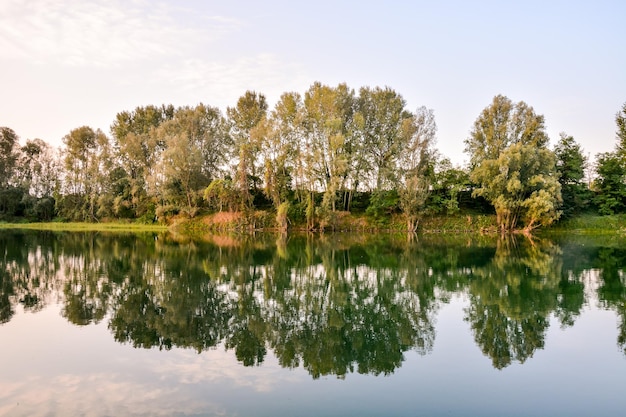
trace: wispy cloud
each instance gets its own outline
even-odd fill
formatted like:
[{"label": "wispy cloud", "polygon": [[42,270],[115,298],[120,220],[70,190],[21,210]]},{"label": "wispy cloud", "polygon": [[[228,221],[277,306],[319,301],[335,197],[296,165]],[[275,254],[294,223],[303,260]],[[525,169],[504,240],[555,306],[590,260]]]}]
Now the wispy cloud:
[{"label": "wispy cloud", "polygon": [[[209,104],[225,105],[233,105],[237,98],[247,90],[255,90],[264,94],[270,99],[277,100],[284,91],[297,91],[302,92],[312,81],[303,67],[297,63],[287,62],[274,55],[261,53],[256,55],[224,60],[213,60],[200,58],[188,58],[174,64],[163,65],[151,74],[151,83],[167,86],[170,90],[176,88],[183,89],[182,93],[190,96],[197,95],[199,91],[208,95]],[[238,95],[233,97],[234,93]]]},{"label": "wispy cloud", "polygon": [[5,58],[25,59],[44,64],[60,64],[70,66],[114,67],[131,62],[165,56],[173,57],[183,56],[199,44],[217,40],[238,28],[241,22],[221,16],[207,16],[187,9],[166,4],[137,0],[99,0],[93,1],[71,0],[30,0],[26,2],[19,0],[3,0],[0,4],[0,49]]}]

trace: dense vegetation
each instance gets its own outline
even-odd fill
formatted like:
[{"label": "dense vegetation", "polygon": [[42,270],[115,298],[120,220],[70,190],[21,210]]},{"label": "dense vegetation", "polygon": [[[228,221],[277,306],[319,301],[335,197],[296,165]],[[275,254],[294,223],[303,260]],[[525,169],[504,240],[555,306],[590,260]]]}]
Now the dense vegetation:
[{"label": "dense vegetation", "polygon": [[357,92],[343,83],[335,87],[314,83],[303,95],[293,92],[283,94],[271,111],[263,94],[248,91],[224,114],[218,109],[204,104],[176,108],[170,105],[140,107],[116,114],[109,135],[85,125],[72,130],[64,137],[60,150],[37,138],[21,144],[16,133],[8,127],[0,128],[0,221],[24,218],[33,221],[65,220],[72,221],[131,220],[145,223],[165,222],[174,217],[194,217],[201,213],[228,211],[237,212],[240,227],[257,227],[258,211],[272,213],[274,226],[285,229],[294,224],[309,229],[334,229],[345,211],[365,216],[371,224],[384,224],[392,217],[402,219],[408,231],[415,231],[425,214],[496,213],[498,227],[503,231],[543,226],[584,211],[597,210],[601,215],[626,212],[626,102],[616,116],[618,142],[615,151],[598,155],[592,171],[575,139],[563,133],[554,149],[550,149],[543,118],[524,102],[515,103],[499,95],[480,113],[465,143],[471,161],[468,167],[455,167],[434,148],[437,128],[432,110],[422,107],[410,112],[403,97],[391,88],[363,87]]}]

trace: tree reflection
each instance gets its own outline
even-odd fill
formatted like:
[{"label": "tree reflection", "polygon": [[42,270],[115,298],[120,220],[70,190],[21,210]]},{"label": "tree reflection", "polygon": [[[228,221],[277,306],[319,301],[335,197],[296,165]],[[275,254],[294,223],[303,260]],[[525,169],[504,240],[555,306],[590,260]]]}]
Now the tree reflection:
[{"label": "tree reflection", "polygon": [[[505,236],[498,241],[495,255],[489,264],[473,270],[469,282],[470,304],[466,311],[466,318],[475,334],[475,340],[485,355],[491,358],[494,368],[501,369],[516,361],[523,363],[534,354],[535,350],[544,348],[546,330],[549,325],[549,315],[555,311],[564,324],[573,324],[573,318],[581,309],[584,296],[582,285],[575,285],[563,280],[562,265],[560,261],[560,249],[549,241],[543,240],[532,241],[528,239],[511,236]],[[567,289],[567,297],[562,296],[562,289]]]},{"label": "tree reflection", "polygon": [[615,310],[618,315],[619,319],[617,343],[620,349],[626,354],[626,254],[626,250],[619,248],[603,248],[598,251],[595,265],[599,270],[600,284],[598,290],[598,297],[601,304],[606,308]]},{"label": "tree reflection", "polygon": [[5,232],[0,234],[0,324],[7,322],[12,318],[15,312],[15,306],[19,304],[25,311],[36,312],[42,310],[56,293],[62,282],[57,273],[59,262],[57,256],[54,236],[48,232],[43,232],[36,235],[22,232]]},{"label": "tree reflection", "polygon": [[401,365],[408,350],[424,355],[432,351],[436,337],[435,320],[440,307],[456,294],[468,295],[468,306],[464,312],[477,344],[497,369],[530,359],[536,350],[544,347],[545,337],[552,316],[564,327],[573,325],[587,301],[584,278],[592,267],[601,271],[597,296],[605,307],[613,309],[621,316],[619,344],[626,352],[626,289],[623,267],[626,256],[623,250],[576,244],[514,238],[497,241],[489,237],[422,236],[409,240],[388,235],[304,235],[213,236],[201,242],[170,235],[138,234],[15,232],[0,232],[0,324],[10,321],[18,307],[35,312],[52,302],[62,302],[62,315],[73,324],[82,325],[106,321],[115,340],[139,348],[188,348],[200,352],[220,345],[231,351],[244,366],[260,365],[272,353],[284,368],[304,367],[314,379],[328,374],[343,377],[350,373],[391,374]]},{"label": "tree reflection", "polygon": [[169,349],[175,346],[194,349],[199,352],[216,345],[222,341],[227,333],[228,323],[232,315],[230,304],[225,293],[219,291],[203,270],[199,258],[197,249],[193,243],[181,245],[161,240],[150,243],[149,250],[153,252],[153,256],[131,256],[126,266],[119,271],[121,278],[117,293],[113,303],[109,327],[118,341],[132,343],[134,347]]}]

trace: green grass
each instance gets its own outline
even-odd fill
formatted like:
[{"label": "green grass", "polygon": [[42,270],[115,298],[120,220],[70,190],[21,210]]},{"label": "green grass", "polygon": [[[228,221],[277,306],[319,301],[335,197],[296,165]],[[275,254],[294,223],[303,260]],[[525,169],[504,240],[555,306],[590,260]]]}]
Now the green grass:
[{"label": "green grass", "polygon": [[546,229],[550,231],[559,232],[594,234],[599,233],[626,233],[626,215],[617,215],[603,216],[595,214],[582,214],[571,218],[565,219]]},{"label": "green grass", "polygon": [[43,222],[41,223],[0,223],[0,229],[22,229],[39,230],[62,231],[117,231],[142,232],[165,231],[169,228],[165,225],[131,223],[122,223],[110,222],[98,223],[76,222]]},{"label": "green grass", "polygon": [[[626,235],[626,215],[601,216],[596,214],[582,214],[571,218],[565,219],[550,227],[537,229],[537,232],[590,234],[611,234]],[[115,222],[88,223],[84,222],[56,222],[34,223],[8,223],[0,222],[0,229],[22,229],[64,231],[97,231],[160,232],[168,230],[168,225]],[[476,232],[488,230],[495,230],[495,216],[478,214],[459,214],[451,216],[442,215],[426,216],[420,221],[419,230],[424,233],[443,233]],[[364,216],[355,216],[349,215],[342,218],[337,230],[365,231],[370,230],[404,231],[405,224],[402,218],[398,216],[392,216],[383,224],[379,224]],[[179,223],[175,228],[179,233],[193,235],[200,233],[206,233],[213,228],[203,222],[201,217]],[[272,223],[269,218],[257,223],[260,228],[267,227]],[[292,229],[298,229],[297,225]]]}]

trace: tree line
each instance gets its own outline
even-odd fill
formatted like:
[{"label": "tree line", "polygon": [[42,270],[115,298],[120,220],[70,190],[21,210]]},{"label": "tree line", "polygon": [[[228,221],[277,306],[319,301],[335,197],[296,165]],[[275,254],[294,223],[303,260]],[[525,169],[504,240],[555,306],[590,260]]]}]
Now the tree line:
[{"label": "tree line", "polygon": [[616,116],[618,142],[614,151],[598,155],[592,168],[575,138],[563,133],[555,147],[550,150],[544,117],[527,104],[498,95],[478,116],[464,145],[471,161],[467,167],[456,167],[435,148],[437,127],[433,111],[425,107],[409,110],[403,97],[391,88],[363,87],[356,91],[343,83],[333,87],[316,82],[302,95],[295,92],[284,93],[271,110],[264,95],[250,90],[223,114],[218,108],[203,104],[195,106],[149,105],[118,113],[110,128],[110,135],[87,126],[77,127],[64,136],[59,150],[37,138],[21,144],[16,133],[8,127],[0,128],[0,219],[23,217],[32,220],[100,221],[110,219],[130,219],[146,222],[165,221],[173,216],[195,216],[203,212],[232,211],[241,213],[245,226],[254,227],[256,210],[275,212],[275,226],[285,229],[291,224],[299,224],[308,229],[333,229],[341,212],[365,213],[375,221],[383,221],[393,215],[401,215],[408,231],[416,231],[424,214],[454,214],[469,209],[495,213],[502,231],[548,225],[563,217],[590,210],[609,215],[626,211],[626,102]]}]

